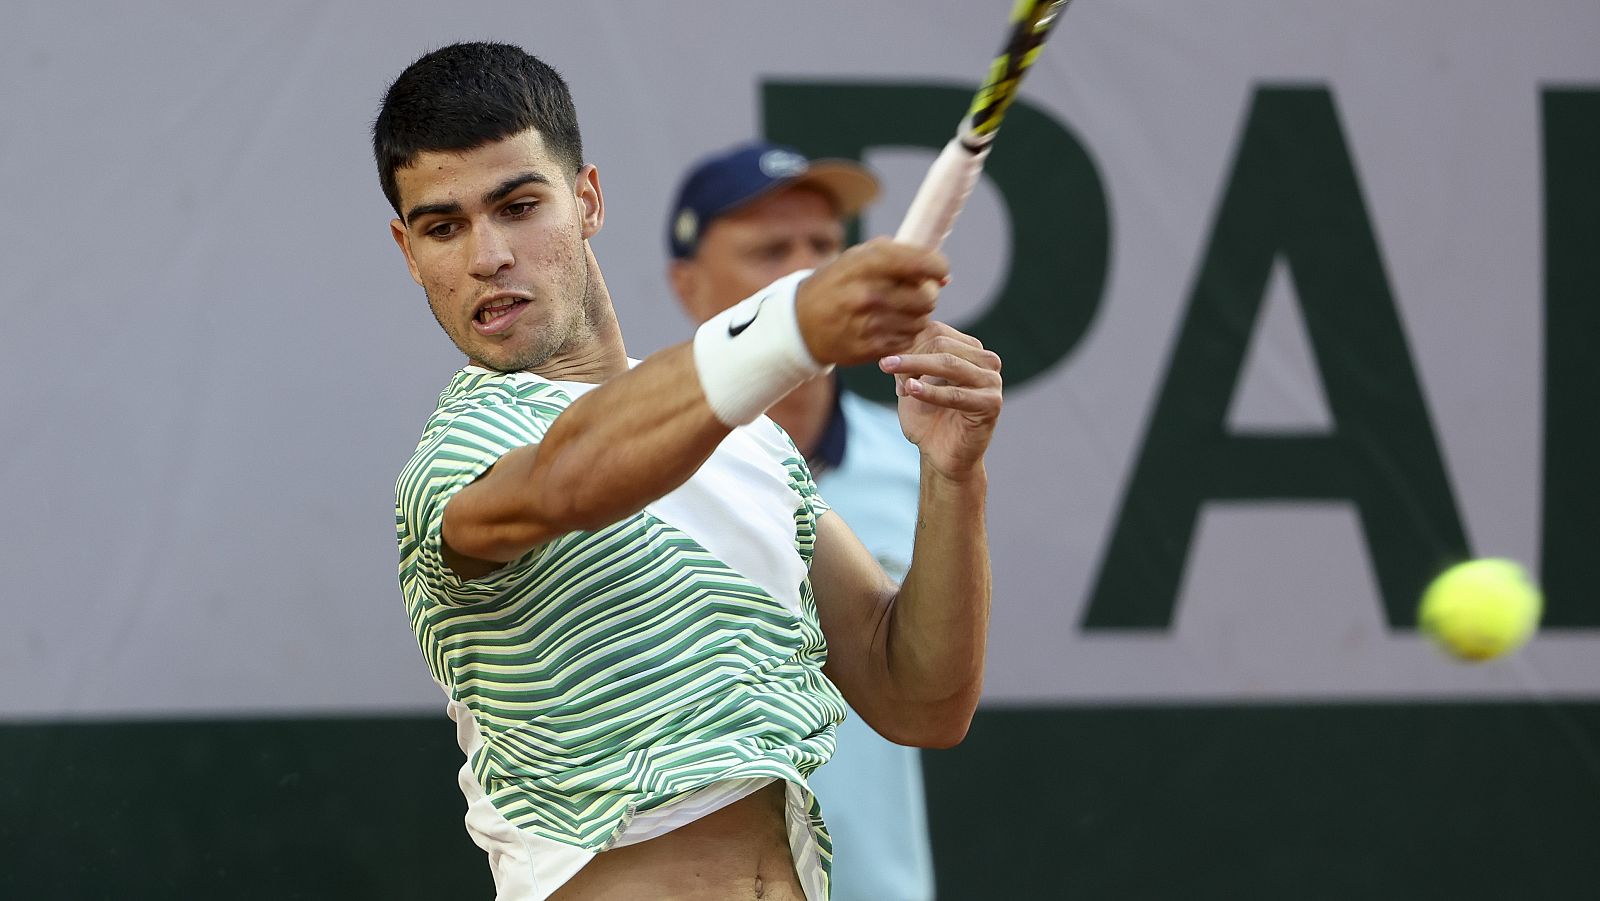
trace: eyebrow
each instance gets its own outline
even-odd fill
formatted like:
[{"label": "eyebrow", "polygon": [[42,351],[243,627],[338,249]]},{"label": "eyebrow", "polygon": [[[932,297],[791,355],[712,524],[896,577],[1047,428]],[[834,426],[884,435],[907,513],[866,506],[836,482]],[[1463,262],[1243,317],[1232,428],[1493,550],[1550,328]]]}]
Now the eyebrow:
[{"label": "eyebrow", "polygon": [[[485,193],[482,197],[482,202],[486,205],[495,204],[519,189],[529,184],[550,185],[551,181],[548,177],[536,172],[527,172],[507,179]],[[412,208],[405,214],[404,221],[408,226],[420,217],[428,215],[451,215],[461,213],[462,207],[458,202],[449,201],[434,203],[420,204]]]}]

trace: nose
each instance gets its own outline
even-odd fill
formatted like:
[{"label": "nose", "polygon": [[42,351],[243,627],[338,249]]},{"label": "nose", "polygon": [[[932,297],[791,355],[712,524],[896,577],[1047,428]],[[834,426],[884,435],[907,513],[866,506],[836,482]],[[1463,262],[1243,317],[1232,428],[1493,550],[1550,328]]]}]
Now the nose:
[{"label": "nose", "polygon": [[490,225],[473,229],[472,257],[470,263],[470,271],[475,276],[483,278],[491,277],[514,262],[514,258],[509,241],[501,229]]}]

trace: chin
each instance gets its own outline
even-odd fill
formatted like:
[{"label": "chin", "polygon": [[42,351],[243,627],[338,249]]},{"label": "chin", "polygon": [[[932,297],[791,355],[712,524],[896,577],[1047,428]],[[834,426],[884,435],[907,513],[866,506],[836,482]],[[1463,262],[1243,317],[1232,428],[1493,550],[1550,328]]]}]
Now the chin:
[{"label": "chin", "polygon": [[512,372],[528,368],[520,363],[521,359],[533,355],[526,349],[522,349],[520,353],[514,348],[508,348],[501,344],[490,343],[475,334],[469,334],[458,337],[452,334],[452,342],[461,353],[474,365],[500,372]]},{"label": "chin", "polygon": [[484,367],[501,372],[516,372],[532,370],[544,364],[554,355],[551,351],[535,349],[523,349],[519,352],[515,351],[494,353],[476,357]]},{"label": "chin", "polygon": [[507,373],[521,371],[530,367],[517,360],[498,356],[479,356],[475,358],[482,367],[498,372]]}]

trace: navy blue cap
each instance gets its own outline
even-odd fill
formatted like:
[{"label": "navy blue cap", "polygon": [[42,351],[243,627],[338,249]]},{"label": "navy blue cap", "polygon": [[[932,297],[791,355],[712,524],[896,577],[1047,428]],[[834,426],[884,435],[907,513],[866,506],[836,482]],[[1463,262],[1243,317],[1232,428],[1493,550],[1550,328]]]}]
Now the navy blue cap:
[{"label": "navy blue cap", "polygon": [[698,162],[683,180],[668,225],[668,245],[673,258],[692,257],[707,227],[715,220],[782,186],[803,185],[818,188],[833,198],[841,218],[854,216],[877,196],[880,187],[876,178],[866,167],[850,159],[810,160],[792,147],[757,141],[739,145]]}]

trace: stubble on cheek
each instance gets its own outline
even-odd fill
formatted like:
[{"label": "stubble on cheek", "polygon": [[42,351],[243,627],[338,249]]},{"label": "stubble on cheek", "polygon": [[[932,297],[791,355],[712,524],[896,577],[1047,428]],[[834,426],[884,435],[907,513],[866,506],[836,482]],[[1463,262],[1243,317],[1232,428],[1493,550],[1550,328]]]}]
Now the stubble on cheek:
[{"label": "stubble on cheek", "polygon": [[511,372],[534,369],[595,336],[600,300],[594,289],[582,232],[577,228],[563,241],[554,241],[542,247],[525,271],[554,275],[541,291],[530,284],[521,286],[533,292],[533,301],[509,332],[492,338],[479,335],[466,317],[468,301],[457,286],[425,282],[423,288],[436,321],[463,355],[497,371]]},{"label": "stubble on cheek", "polygon": [[446,301],[441,302],[440,293],[436,288],[425,283],[423,287],[430,311],[441,328],[458,348],[470,356],[469,349],[463,346],[465,336],[458,333],[459,329],[447,316],[445,311],[452,309],[448,302],[450,292],[447,290],[443,292]]}]

